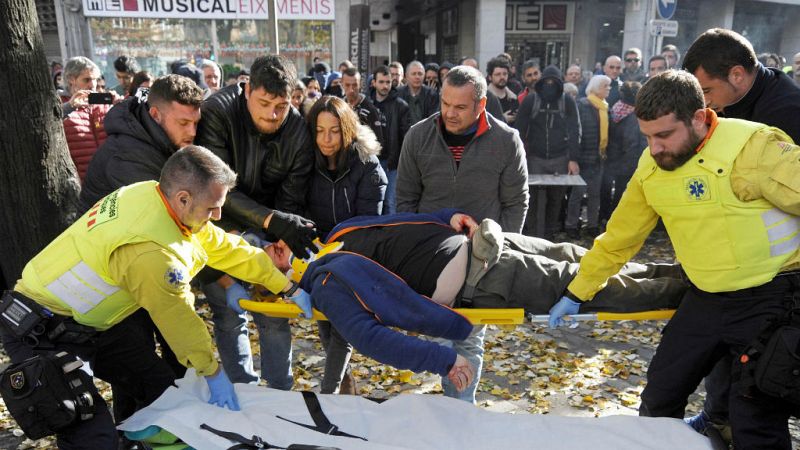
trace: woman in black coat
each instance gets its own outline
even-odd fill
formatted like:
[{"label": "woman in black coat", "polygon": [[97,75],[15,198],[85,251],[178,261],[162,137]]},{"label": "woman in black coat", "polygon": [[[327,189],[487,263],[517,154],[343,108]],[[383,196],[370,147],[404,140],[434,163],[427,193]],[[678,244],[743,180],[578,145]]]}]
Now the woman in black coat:
[{"label": "woman in black coat", "polygon": [[315,222],[321,235],[328,233],[337,223],[355,216],[366,215],[380,215],[387,182],[387,178],[381,167],[377,156],[380,152],[381,148],[374,134],[369,127],[360,124],[357,116],[345,101],[337,97],[325,96],[316,102],[309,112],[307,119],[310,129],[315,155],[315,165],[308,194],[306,216]]},{"label": "woman in black coat", "polygon": [[[374,134],[368,126],[361,125],[355,113],[345,101],[337,97],[325,96],[316,102],[309,112],[307,117],[315,153],[315,165],[309,190],[305,217],[314,221],[323,237],[338,223],[355,216],[380,215],[388,179],[377,158],[381,148]],[[321,393],[339,393],[343,378],[348,380],[343,392],[354,393],[353,377],[346,373],[352,348],[328,322],[319,322],[320,336],[327,355],[324,375],[321,387]]]}]

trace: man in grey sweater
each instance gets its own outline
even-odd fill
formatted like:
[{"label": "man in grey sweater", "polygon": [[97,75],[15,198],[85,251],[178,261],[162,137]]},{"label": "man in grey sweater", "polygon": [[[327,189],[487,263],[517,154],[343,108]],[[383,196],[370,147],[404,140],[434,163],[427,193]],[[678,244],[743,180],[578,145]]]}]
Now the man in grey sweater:
[{"label": "man in grey sweater", "polygon": [[[406,135],[400,156],[397,185],[397,212],[427,213],[446,208],[457,208],[479,221],[488,218],[500,224],[504,231],[520,233],[528,207],[528,188],[526,160],[523,145],[517,132],[485,112],[487,89],[486,78],[475,68],[458,65],[448,72],[441,91],[441,111],[414,125]],[[485,325],[477,328],[466,340],[453,342],[453,348],[476,368],[476,377],[465,390],[458,392],[446,378],[442,380],[445,395],[473,402],[482,366]]]},{"label": "man in grey sweater", "polygon": [[517,131],[485,113],[487,84],[483,75],[475,69],[465,66],[457,66],[450,71],[444,81],[441,98],[441,111],[415,125],[406,135],[401,152],[398,171],[397,192],[397,212],[430,212],[445,208],[459,208],[479,221],[489,217],[500,224],[505,232],[520,232],[528,207],[528,193],[527,170],[524,149]]}]

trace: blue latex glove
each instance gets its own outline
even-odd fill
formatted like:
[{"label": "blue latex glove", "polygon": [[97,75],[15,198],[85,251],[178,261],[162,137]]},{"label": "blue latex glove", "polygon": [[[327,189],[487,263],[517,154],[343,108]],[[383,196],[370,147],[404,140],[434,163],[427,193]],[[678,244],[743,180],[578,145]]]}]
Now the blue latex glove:
[{"label": "blue latex glove", "polygon": [[301,313],[301,317],[308,319],[312,318],[313,314],[312,305],[312,300],[310,295],[302,289],[298,288],[293,295],[287,298],[300,307],[303,312]]},{"label": "blue latex glove", "polygon": [[549,328],[556,328],[559,326],[565,325],[571,322],[562,318],[563,316],[577,314],[581,303],[576,302],[565,296],[563,296],[549,311],[550,316],[549,321]]},{"label": "blue latex glove", "polygon": [[208,403],[221,407],[226,407],[233,411],[239,411],[240,408],[233,384],[231,383],[222,367],[220,366],[216,375],[209,376],[205,377],[211,394]]},{"label": "blue latex glove", "polygon": [[229,308],[233,310],[239,314],[244,314],[245,310],[240,307],[239,303],[239,299],[243,299],[250,300],[250,296],[243,286],[239,282],[235,282],[225,289],[226,301]]}]

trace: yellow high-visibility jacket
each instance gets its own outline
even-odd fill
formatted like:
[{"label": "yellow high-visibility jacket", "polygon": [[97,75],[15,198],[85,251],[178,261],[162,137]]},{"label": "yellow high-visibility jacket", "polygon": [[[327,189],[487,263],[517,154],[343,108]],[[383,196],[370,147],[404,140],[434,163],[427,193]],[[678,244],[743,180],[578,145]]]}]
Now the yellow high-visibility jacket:
[{"label": "yellow high-visibility jacket", "polygon": [[606,232],[597,238],[592,249],[582,258],[579,273],[567,289],[581,300],[589,300],[604,286],[607,279],[638,252],[660,216],[664,223],[680,262],[692,283],[706,292],[726,292],[757,286],[770,281],[777,273],[800,267],[800,175],[800,150],[784,132],[762,124],[732,119],[718,119],[709,111],[717,125],[698,154],[674,171],[666,171],[657,166],[648,149],[644,151],[637,168],[608,224]]},{"label": "yellow high-visibility jacket", "polygon": [[195,368],[200,375],[211,375],[218,367],[206,326],[194,311],[194,299],[189,282],[206,264],[246,281],[261,284],[277,294],[289,282],[263,251],[209,223],[200,232],[193,234],[180,225],[159,190],[155,181],[146,181],[121,188],[101,200],[27,264],[15,289],[56,313],[73,317],[76,322],[102,330],[112,327],[141,307],[145,308],[182,364]]}]

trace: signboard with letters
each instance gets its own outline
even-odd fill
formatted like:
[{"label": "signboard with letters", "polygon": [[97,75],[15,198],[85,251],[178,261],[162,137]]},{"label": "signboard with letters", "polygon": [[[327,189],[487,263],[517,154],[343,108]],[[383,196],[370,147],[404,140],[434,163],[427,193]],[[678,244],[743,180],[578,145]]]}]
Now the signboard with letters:
[{"label": "signboard with letters", "polygon": [[662,20],[654,19],[650,21],[650,34],[654,36],[673,37],[677,36],[678,30],[678,21],[668,20]]},{"label": "signboard with letters", "polygon": [[[208,19],[268,19],[268,0],[82,0],[84,14],[88,17],[126,17],[149,18]],[[275,0],[278,19],[283,20],[334,20],[335,0]]]},{"label": "signboard with letters", "polygon": [[350,60],[356,67],[361,74],[368,73],[369,67],[370,17],[370,8],[368,4],[350,5]]}]

